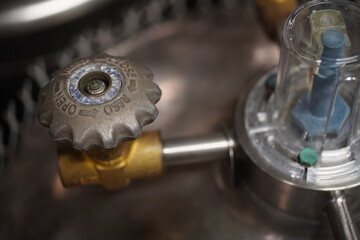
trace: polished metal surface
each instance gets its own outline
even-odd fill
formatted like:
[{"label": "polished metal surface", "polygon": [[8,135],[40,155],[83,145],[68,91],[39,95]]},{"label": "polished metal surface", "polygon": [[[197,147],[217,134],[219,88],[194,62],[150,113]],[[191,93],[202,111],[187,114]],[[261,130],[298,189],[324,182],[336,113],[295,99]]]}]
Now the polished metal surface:
[{"label": "polished metal surface", "polygon": [[[56,172],[56,152],[55,145],[50,141],[45,141],[48,137],[45,129],[37,125],[29,131],[25,141],[26,146],[8,171],[1,185],[0,190],[3,196],[0,200],[1,206],[0,210],[2,223],[0,236],[5,239],[37,239],[41,238],[50,239],[82,240],[103,239],[144,239],[149,240],[208,239],[212,240],[265,239],[332,239],[322,233],[318,238],[318,225],[311,222],[303,221],[281,213],[271,208],[260,200],[255,198],[244,188],[233,190],[219,188],[215,182],[213,165],[185,168],[169,169],[165,176],[152,180],[135,182],[128,188],[120,191],[110,192],[98,187],[87,187],[64,189]],[[36,140],[30,136],[36,134]]]},{"label": "polished metal surface", "polygon": [[360,236],[349,206],[349,196],[346,196],[344,192],[339,191],[335,191],[328,195],[332,195],[331,196],[329,201],[326,206],[327,214],[329,218],[332,229],[334,235],[336,240],[356,240],[360,239]]},{"label": "polished metal surface", "polygon": [[198,136],[193,136],[163,140],[163,148],[164,166],[173,166],[190,164],[197,163],[205,163],[215,161],[228,161],[229,158],[231,158],[231,150],[235,147],[235,143],[233,139],[228,139],[224,132],[219,132],[215,133],[210,133],[206,135]]},{"label": "polished metal surface", "polygon": [[279,180],[273,177],[252,162],[242,168],[243,175],[247,176],[243,180],[250,192],[257,196],[267,203],[276,208],[293,216],[311,221],[317,221],[323,213],[322,207],[325,201],[325,192],[304,189],[292,185],[284,181]]},{"label": "polished metal surface", "polygon": [[[97,187],[65,189],[61,186],[56,167],[56,146],[49,140],[46,130],[35,124],[26,135],[22,150],[13,160],[0,184],[0,218],[2,222],[0,237],[6,239],[65,239],[69,240],[116,239],[174,240],[191,239],[222,240],[245,239],[332,239],[332,234],[326,222],[317,223],[289,216],[273,208],[242,185],[233,191],[219,186],[218,176],[214,173],[215,163],[198,166],[172,168],[161,178],[145,181],[139,181],[124,191],[109,192]],[[243,8],[240,10],[212,11],[178,21],[171,21],[159,24],[134,36],[127,41],[122,42],[107,51],[114,55],[127,55],[137,62],[143,63],[153,70],[155,82],[159,84],[163,92],[163,97],[157,106],[160,112],[157,120],[145,129],[162,129],[164,139],[208,133],[218,128],[220,121],[232,122],[234,108],[240,92],[265,71],[273,67],[278,61],[278,47],[267,39],[261,29],[251,8]],[[240,178],[244,178],[251,172],[245,172]],[[275,194],[268,188],[269,196]]]},{"label": "polished metal surface", "polygon": [[74,1],[70,0],[33,0],[31,1],[9,1],[1,3],[0,14],[0,36],[12,36],[21,34],[55,26],[72,20],[80,17],[110,2],[112,0],[78,0]]}]

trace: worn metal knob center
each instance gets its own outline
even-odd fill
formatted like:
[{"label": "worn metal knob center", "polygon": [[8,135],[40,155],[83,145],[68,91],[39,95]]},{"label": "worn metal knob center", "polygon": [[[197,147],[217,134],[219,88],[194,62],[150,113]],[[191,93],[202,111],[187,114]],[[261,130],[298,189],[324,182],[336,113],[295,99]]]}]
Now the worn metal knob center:
[{"label": "worn metal knob center", "polygon": [[90,81],[86,87],[87,94],[88,93],[93,95],[97,95],[100,94],[104,92],[106,88],[106,83],[103,81],[98,79],[94,79]]},{"label": "worn metal knob center", "polygon": [[81,92],[86,95],[92,95],[96,96],[101,94],[108,90],[108,89],[111,84],[111,78],[107,74],[103,72],[99,72],[95,71],[96,72],[91,72],[82,77],[78,84]]}]

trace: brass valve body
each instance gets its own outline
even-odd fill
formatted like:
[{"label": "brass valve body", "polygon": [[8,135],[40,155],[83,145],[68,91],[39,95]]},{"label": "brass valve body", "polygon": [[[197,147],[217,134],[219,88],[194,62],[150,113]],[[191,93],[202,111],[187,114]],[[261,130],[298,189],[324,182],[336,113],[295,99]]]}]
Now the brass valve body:
[{"label": "brass valve body", "polygon": [[136,140],[123,142],[117,148],[110,150],[95,149],[88,151],[80,151],[64,145],[60,145],[58,151],[59,174],[65,187],[96,184],[101,184],[108,189],[118,189],[126,186],[134,179],[146,178],[160,175],[163,171],[162,158],[162,145],[159,132],[149,132],[144,134]]}]

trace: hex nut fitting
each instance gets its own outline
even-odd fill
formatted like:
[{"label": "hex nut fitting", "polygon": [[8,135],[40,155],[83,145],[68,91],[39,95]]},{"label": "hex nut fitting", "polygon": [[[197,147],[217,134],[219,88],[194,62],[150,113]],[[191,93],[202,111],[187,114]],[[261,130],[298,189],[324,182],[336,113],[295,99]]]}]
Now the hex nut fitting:
[{"label": "hex nut fitting", "polygon": [[161,96],[161,89],[152,81],[153,75],[146,67],[138,65],[125,58],[102,54],[87,58],[77,59],[64,68],[55,72],[50,82],[40,91],[39,98],[38,120],[43,126],[48,127],[51,136],[57,143],[71,143],[75,149],[86,151],[93,148],[112,149],[124,141],[134,139],[140,136],[142,127],[154,121],[159,111],[155,106]]}]

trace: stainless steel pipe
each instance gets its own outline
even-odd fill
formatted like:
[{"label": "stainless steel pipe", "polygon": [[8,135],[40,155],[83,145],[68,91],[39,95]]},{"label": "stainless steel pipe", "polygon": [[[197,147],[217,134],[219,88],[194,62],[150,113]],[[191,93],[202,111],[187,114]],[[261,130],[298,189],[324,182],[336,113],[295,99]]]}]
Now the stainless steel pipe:
[{"label": "stainless steel pipe", "polygon": [[218,132],[210,134],[201,136],[177,138],[163,141],[163,151],[164,165],[167,166],[181,165],[193,163],[209,162],[219,160],[223,160],[228,159],[232,157],[232,150],[235,144],[232,138],[224,132]]},{"label": "stainless steel pipe", "polygon": [[331,192],[331,200],[327,203],[326,207],[327,215],[328,215],[331,227],[336,240],[356,240],[360,239],[358,231],[350,210],[348,197],[342,192],[338,191],[333,191],[335,192]]}]

